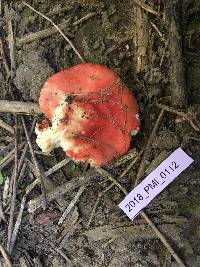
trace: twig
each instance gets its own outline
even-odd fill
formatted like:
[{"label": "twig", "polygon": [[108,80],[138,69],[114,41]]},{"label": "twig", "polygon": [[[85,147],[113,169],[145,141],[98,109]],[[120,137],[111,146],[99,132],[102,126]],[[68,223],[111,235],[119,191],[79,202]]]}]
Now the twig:
[{"label": "twig", "polygon": [[[152,229],[170,253],[181,267],[186,267],[182,261],[173,249],[166,239],[154,224],[151,220],[146,214],[144,211],[141,211],[140,213],[141,215]],[[112,177],[112,181],[114,181],[115,181],[115,184],[124,194],[124,195],[128,195],[128,193],[126,189],[120,184],[116,181],[115,180],[115,178],[111,176],[108,172],[104,170],[104,173],[105,177]],[[111,180],[111,178],[108,179]]]},{"label": "twig", "polygon": [[15,71],[16,67],[15,54],[15,39],[13,29],[11,17],[8,7],[7,3],[5,6],[5,13],[7,18],[8,34],[8,41],[10,57],[10,74],[12,79],[14,76]]},{"label": "twig", "polygon": [[0,197],[0,223],[3,219],[4,222],[6,222],[6,219],[4,214],[3,209],[2,199]]},{"label": "twig", "polygon": [[67,228],[67,232],[61,241],[59,247],[59,249],[61,249],[65,246],[67,241],[69,237],[73,235],[76,229],[79,225],[81,223],[82,219],[79,220],[79,221]]},{"label": "twig", "polygon": [[58,225],[61,225],[74,206],[77,202],[79,198],[85,189],[86,188],[85,186],[81,186],[77,193],[72,200],[62,215],[58,222]]},{"label": "twig", "polygon": [[11,252],[13,248],[16,240],[19,229],[21,222],[24,209],[26,200],[26,194],[22,199],[19,213],[12,233],[11,241],[10,250]]},{"label": "twig", "polygon": [[[58,170],[64,166],[71,161],[70,160],[68,157],[67,159],[65,159],[55,165],[47,171],[44,173],[44,177],[46,178],[51,175]],[[26,187],[26,194],[29,194],[36,185],[40,183],[40,181],[37,177],[31,184]]]},{"label": "twig", "polygon": [[119,188],[120,188],[120,189],[125,195],[127,192],[120,183],[115,180],[107,171],[100,167],[95,167],[95,170],[105,177],[106,177],[114,184]]},{"label": "twig", "polygon": [[104,194],[110,190],[115,184],[113,183],[109,185],[106,189],[99,193],[96,201],[93,208],[89,219],[86,227],[89,228],[90,225],[92,221],[95,214],[96,210],[101,198],[102,198]]},{"label": "twig", "polygon": [[162,109],[172,113],[174,113],[183,118],[183,119],[188,121],[193,129],[198,132],[200,131],[199,127],[193,122],[190,115],[184,112],[180,111],[179,111],[176,109],[172,107],[171,107],[158,103],[157,106]]},{"label": "twig", "polygon": [[[57,29],[53,26],[53,27],[47,29],[41,30],[40,31],[28,34],[22,37],[17,39],[17,41],[16,45],[19,47],[32,42],[35,41],[40,40],[59,33]],[[65,30],[68,25],[68,21],[70,20],[68,20],[63,22],[62,23],[57,25],[61,30]],[[65,31],[65,35],[71,38],[75,37],[74,36],[72,33],[68,32]]]},{"label": "twig", "polygon": [[[59,33],[57,29],[54,27],[46,29],[34,33],[28,34],[22,37],[17,39],[17,46],[21,46],[28,43],[45,38],[52,35]],[[72,24],[73,27],[77,26],[95,16],[97,14],[94,12],[92,12],[90,13],[78,20],[73,23]],[[73,38],[74,36],[72,33],[68,32],[66,32],[66,28],[69,24],[70,19],[68,20],[63,22],[57,25],[60,29],[61,30],[65,30],[65,33],[68,37]]]},{"label": "twig", "polygon": [[37,173],[37,175],[40,181],[42,191],[43,201],[43,209],[46,209],[46,198],[44,182],[43,178],[44,178],[43,174],[42,174],[40,169],[39,166],[39,165],[34,152],[32,146],[30,139],[23,116],[22,117],[22,122],[25,133],[29,147],[32,157]]},{"label": "twig", "polygon": [[29,102],[15,101],[4,100],[0,100],[0,112],[5,112],[16,113],[18,114],[23,113],[31,115],[40,114],[41,112],[41,111],[38,104],[36,103]]},{"label": "twig", "polygon": [[[24,160],[26,156],[26,155],[29,145],[27,141],[23,149],[23,150],[19,161],[18,172],[20,176],[22,165],[23,167]],[[34,130],[37,119],[38,118],[34,118],[33,122],[32,123],[29,135],[29,138],[31,138],[31,136]],[[19,183],[19,180],[18,181]]]},{"label": "twig", "polygon": [[45,178],[49,176],[61,168],[68,164],[71,160],[70,158],[67,158],[59,162],[47,171],[44,173],[44,176]]},{"label": "twig", "polygon": [[169,40],[167,40],[167,43],[166,41],[165,46],[163,50],[162,56],[160,62],[160,67],[162,67],[163,61],[166,54],[167,49],[169,44]]},{"label": "twig", "polygon": [[12,127],[8,124],[2,120],[0,118],[0,127],[1,127],[5,129],[13,135],[14,135],[14,131],[13,127]]},{"label": "twig", "polygon": [[[71,181],[67,182],[62,185],[57,187],[53,190],[50,192],[46,194],[47,200],[49,202],[50,202],[66,193],[70,192],[81,186],[87,186],[91,180],[92,178],[91,172],[88,171],[86,175],[76,178],[72,179]],[[28,202],[28,211],[31,213],[35,212],[37,209],[41,207],[42,203],[42,196],[40,196],[33,199]]]},{"label": "twig", "polygon": [[[14,158],[15,148],[7,154],[1,161],[0,159],[0,170],[1,170],[11,162]],[[18,148],[19,150],[24,146],[25,142],[22,142],[22,143],[18,145]]]},{"label": "twig", "polygon": [[143,0],[134,0],[132,1],[141,7],[141,8],[148,12],[157,16],[160,16],[160,13],[152,9],[149,5],[145,4]]},{"label": "twig", "polygon": [[145,148],[144,152],[139,168],[136,179],[134,183],[134,187],[135,186],[137,185],[139,181],[145,173],[145,166],[146,166],[145,162],[149,159],[151,151],[152,144],[155,137],[156,132],[163,118],[164,112],[164,110],[162,109],[157,120],[155,125],[152,131]]},{"label": "twig", "polygon": [[10,254],[11,252],[11,241],[13,226],[14,216],[16,197],[16,189],[18,173],[18,139],[17,135],[18,123],[17,117],[15,117],[15,162],[14,169],[11,180],[10,184],[10,188],[12,191],[11,204],[10,211],[10,215],[8,228],[8,232],[7,249]]},{"label": "twig", "polygon": [[140,158],[143,152],[143,150],[141,150],[138,154],[128,166],[119,177],[118,180],[122,179],[122,177],[124,177],[130,170]]},{"label": "twig", "polygon": [[151,21],[150,22],[150,23],[155,30],[158,34],[160,37],[162,42],[166,45],[167,44],[167,40],[166,39],[161,32],[157,26]]},{"label": "twig", "polygon": [[2,245],[1,243],[0,245],[0,251],[5,261],[6,265],[6,267],[12,267],[12,264],[3,246]]},{"label": "twig", "polygon": [[49,18],[45,15],[35,9],[31,6],[25,2],[23,2],[25,1],[21,2],[33,11],[44,18],[52,24],[59,32],[70,45],[74,51],[77,56],[78,56],[82,63],[83,61],[84,63],[84,60],[77,50],[74,46],[72,42],[68,39],[68,36],[67,38],[61,29],[60,31],[60,28]]},{"label": "twig", "polygon": [[4,49],[3,41],[1,37],[0,38],[0,48],[1,54],[3,61],[6,72],[8,77],[10,76],[10,71],[7,60]]},{"label": "twig", "polygon": [[113,167],[118,167],[124,164],[128,161],[132,160],[134,158],[138,155],[138,153],[136,149],[130,149],[127,153],[118,158],[114,160],[113,161],[110,165]]}]

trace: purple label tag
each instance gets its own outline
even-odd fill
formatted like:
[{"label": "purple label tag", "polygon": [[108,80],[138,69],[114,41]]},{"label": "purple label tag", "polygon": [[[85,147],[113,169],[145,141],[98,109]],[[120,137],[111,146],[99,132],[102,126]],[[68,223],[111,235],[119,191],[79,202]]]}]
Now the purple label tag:
[{"label": "purple label tag", "polygon": [[183,171],[191,164],[194,160],[190,157],[180,148],[178,148],[166,159],[152,172],[137,186],[130,192],[118,206],[124,211],[129,218],[133,220],[143,208],[147,206],[165,187],[169,184]]}]

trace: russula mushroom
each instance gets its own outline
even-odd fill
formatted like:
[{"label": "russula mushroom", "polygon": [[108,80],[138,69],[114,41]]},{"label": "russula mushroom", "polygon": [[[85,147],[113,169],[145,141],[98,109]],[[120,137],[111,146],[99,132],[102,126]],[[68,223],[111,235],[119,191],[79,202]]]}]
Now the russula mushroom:
[{"label": "russula mushroom", "polygon": [[139,124],[138,106],[134,96],[113,71],[99,64],[83,63],[57,73],[48,79],[45,83],[41,91],[39,101],[41,111],[49,118],[36,125],[37,143],[43,152],[49,152],[56,147],[62,147],[68,156],[77,162],[91,163],[96,166],[103,165],[111,161],[115,158],[127,152],[130,146],[131,136],[139,131],[140,122]]}]

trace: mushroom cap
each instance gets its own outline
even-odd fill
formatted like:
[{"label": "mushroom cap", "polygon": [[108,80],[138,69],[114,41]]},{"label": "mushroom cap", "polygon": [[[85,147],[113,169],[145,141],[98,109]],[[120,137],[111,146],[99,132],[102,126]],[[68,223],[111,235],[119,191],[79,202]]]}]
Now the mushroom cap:
[{"label": "mushroom cap", "polygon": [[86,63],[82,63],[60,72],[49,78],[45,83],[40,95],[39,102],[41,110],[47,117],[51,121],[51,127],[46,120],[36,127],[36,133],[38,134],[37,143],[45,152],[50,151],[55,147],[61,146],[69,157],[76,161],[89,162],[95,165],[102,165],[123,154],[129,149],[131,140],[131,133],[137,133],[140,125],[138,111],[139,113],[137,102],[134,96],[122,82],[117,74],[108,68],[98,64]]}]

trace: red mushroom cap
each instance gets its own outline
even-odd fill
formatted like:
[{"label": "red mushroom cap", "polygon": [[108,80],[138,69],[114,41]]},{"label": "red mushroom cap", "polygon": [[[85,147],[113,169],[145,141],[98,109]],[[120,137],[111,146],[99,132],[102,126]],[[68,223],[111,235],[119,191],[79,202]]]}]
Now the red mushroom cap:
[{"label": "red mushroom cap", "polygon": [[121,81],[117,74],[102,65],[89,63],[80,64],[58,73],[49,78],[42,89],[39,100],[40,107],[52,124],[50,127],[46,120],[36,127],[37,138],[37,142],[43,151],[49,152],[55,147],[61,146],[69,157],[76,161],[89,162],[95,165],[102,165],[108,163],[114,158],[124,154],[129,148],[131,140],[131,134],[138,132],[140,124],[139,122],[138,107],[135,97]]}]

